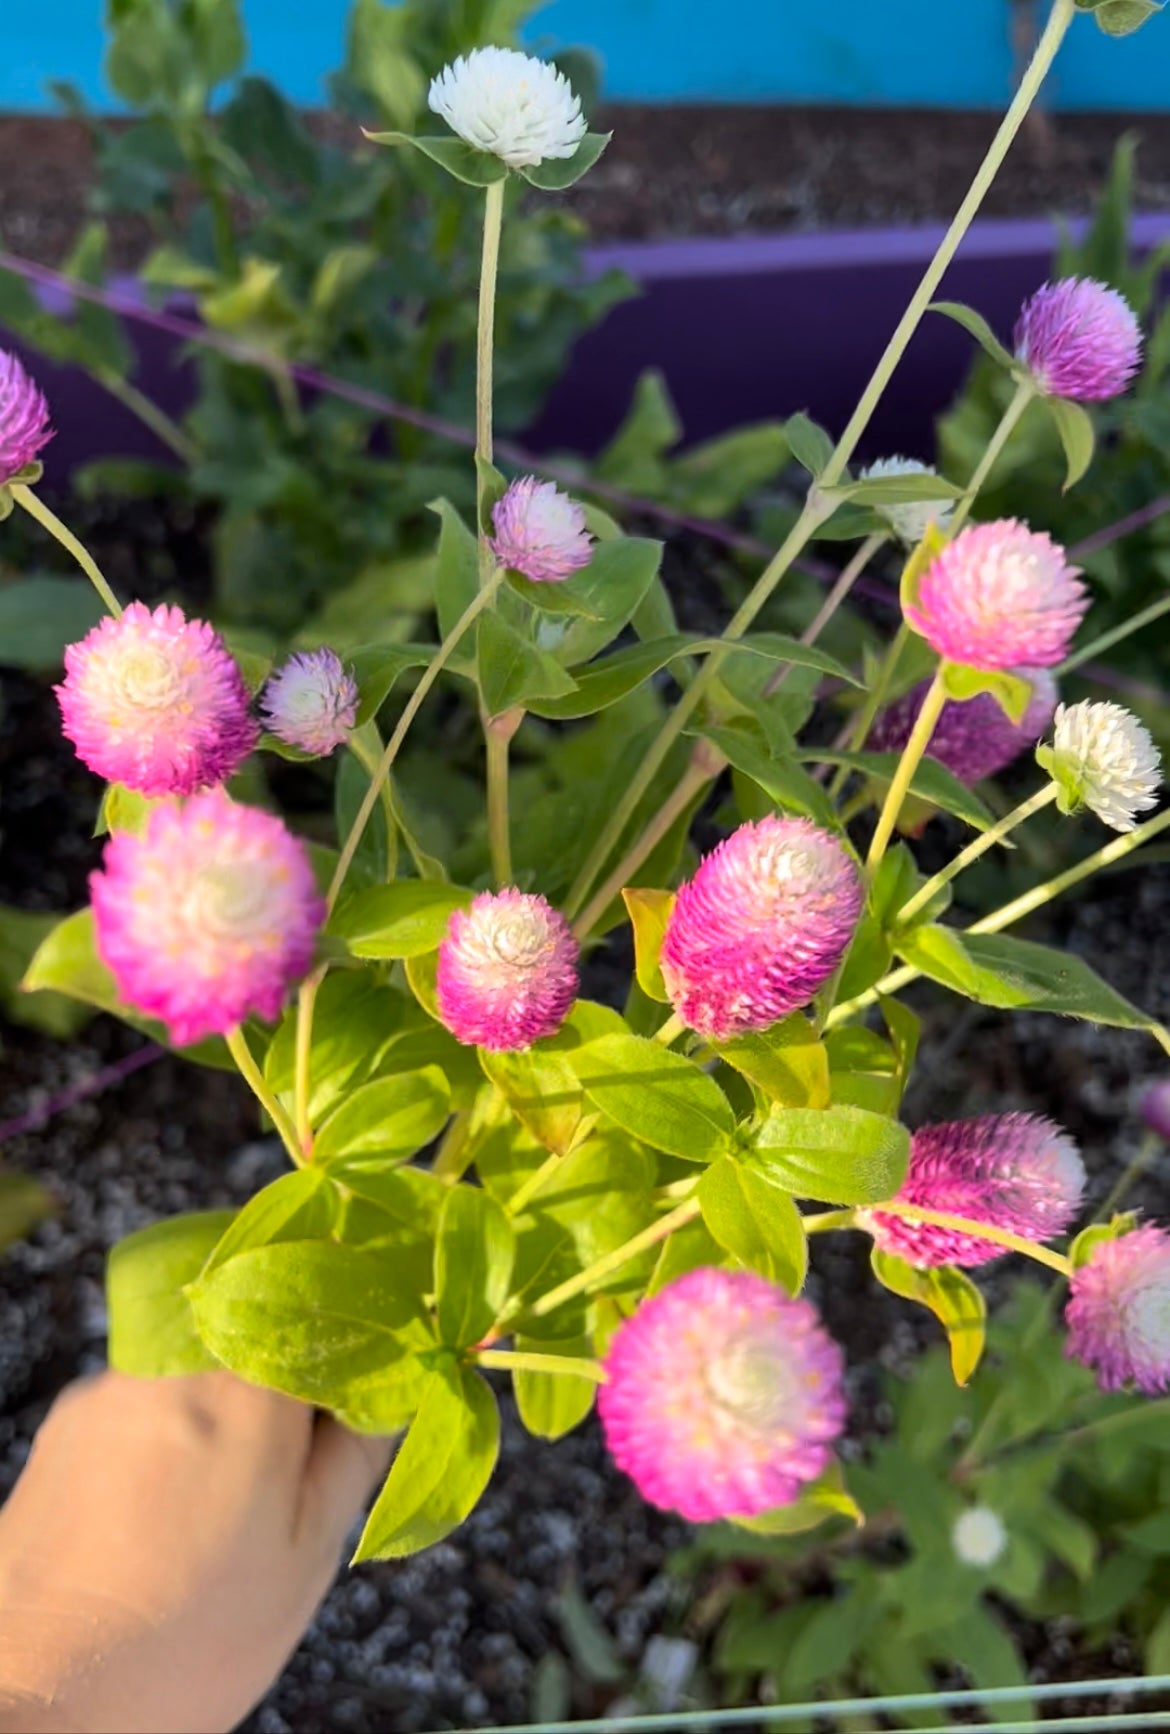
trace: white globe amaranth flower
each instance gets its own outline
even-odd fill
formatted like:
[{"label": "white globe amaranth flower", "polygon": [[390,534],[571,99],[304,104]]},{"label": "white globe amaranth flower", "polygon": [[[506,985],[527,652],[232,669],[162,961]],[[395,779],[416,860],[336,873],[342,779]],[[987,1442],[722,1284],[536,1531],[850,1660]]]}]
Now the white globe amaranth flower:
[{"label": "white globe amaranth flower", "polygon": [[[918,546],[931,522],[945,531],[953,513],[955,501],[941,498],[933,501],[928,499],[919,502],[901,503],[873,502],[872,509],[885,521],[896,536],[908,546]],[[934,467],[900,455],[877,460],[859,473],[862,480],[925,473],[933,476],[938,473]]]},{"label": "white globe amaranth flower", "polygon": [[1112,702],[1083,701],[1070,706],[1060,705],[1055,712],[1053,745],[1037,748],[1037,760],[1057,784],[1059,808],[1069,814],[1088,806],[1106,825],[1122,833],[1134,830],[1137,814],[1155,806],[1162,776],[1160,755],[1148,731],[1133,714]]},{"label": "white globe amaranth flower", "polygon": [[513,169],[533,167],[551,158],[566,158],[574,155],[585,136],[588,126],[568,79],[552,65],[516,50],[488,46],[459,57],[432,80],[428,100],[430,109],[445,119],[454,132],[469,145],[496,156]]},{"label": "white globe amaranth flower", "polygon": [[996,1564],[1005,1551],[1008,1543],[1008,1533],[999,1515],[988,1506],[973,1506],[964,1511],[954,1523],[951,1534],[952,1547],[958,1559],[968,1566],[986,1569]]}]

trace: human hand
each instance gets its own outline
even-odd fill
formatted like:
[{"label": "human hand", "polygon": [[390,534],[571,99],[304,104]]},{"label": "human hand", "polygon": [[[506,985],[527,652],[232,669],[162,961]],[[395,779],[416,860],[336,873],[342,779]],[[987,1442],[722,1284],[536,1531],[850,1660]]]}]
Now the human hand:
[{"label": "human hand", "polygon": [[0,1734],[139,1734],[213,1734],[233,1728],[277,1676],[332,1581],[346,1534],[387,1462],[387,1444],[354,1434],[301,1404],[219,1371],[149,1382],[110,1372],[69,1387],[55,1403],[38,1434],[28,1464],[0,1516]]}]

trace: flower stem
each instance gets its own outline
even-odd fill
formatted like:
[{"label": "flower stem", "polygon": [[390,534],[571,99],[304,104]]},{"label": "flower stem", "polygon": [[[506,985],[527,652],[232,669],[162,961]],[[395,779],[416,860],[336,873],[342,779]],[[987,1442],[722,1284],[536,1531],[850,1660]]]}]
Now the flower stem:
[{"label": "flower stem", "polygon": [[1058,677],[1068,674],[1143,628],[1170,612],[1170,595],[1167,595],[1114,628],[1073,652],[1053,673]]},{"label": "flower stem", "polygon": [[479,1350],[475,1355],[475,1364],[486,1369],[495,1368],[504,1370],[554,1374],[588,1379],[596,1383],[604,1383],[606,1376],[600,1362],[591,1359],[522,1351]]},{"label": "flower stem", "polygon": [[576,937],[583,941],[632,877],[684,813],[697,794],[719,773],[717,755],[712,747],[701,762],[692,761],[682,779],[639,837],[622,858],[573,924]]},{"label": "flower stem", "polygon": [[926,882],[914,896],[897,912],[897,925],[904,927],[930,902],[937,893],[1021,824],[1055,800],[1058,792],[1056,784],[1050,782],[1035,794],[1020,804],[986,831],[980,834],[947,865]]},{"label": "flower stem", "polygon": [[112,372],[104,371],[96,376],[103,387],[107,391],[141,420],[144,425],[184,463],[191,466],[199,459],[199,450],[172,418],[139,389]]},{"label": "flower stem", "polygon": [[486,747],[488,836],[494,880],[499,888],[513,883],[509,803],[509,746],[523,719],[524,711],[517,707],[496,717],[483,716],[482,721]]},{"label": "flower stem", "polygon": [[[483,238],[478,310],[477,341],[476,428],[476,457],[490,464],[493,458],[493,368],[495,308],[505,183],[505,177],[487,186],[485,193]],[[477,497],[482,504],[483,480],[477,481]]]},{"label": "flower stem", "polygon": [[237,1026],[227,1033],[225,1041],[239,1070],[276,1128],[294,1165],[301,1167],[305,1162],[293,1124],[285,1110],[268,1087],[254,1059],[241,1026]]},{"label": "flower stem", "polygon": [[65,548],[90,580],[102,601],[115,619],[120,618],[123,610],[103,574],[79,540],[26,484],[13,482],[8,485],[13,499],[20,505]]},{"label": "flower stem", "polygon": [[656,1031],[652,1039],[661,1045],[670,1046],[687,1027],[679,1012],[673,1012],[663,1025]]},{"label": "flower stem", "polygon": [[828,1232],[858,1227],[855,1210],[851,1208],[844,1208],[830,1211],[806,1215],[802,1217],[802,1224],[806,1234]]},{"label": "flower stem", "polygon": [[1027,1238],[984,1222],[897,1201],[890,1201],[879,1206],[881,1213],[942,1228],[983,1240],[1027,1256],[1066,1277],[1070,1274],[1071,1267],[1068,1258]]},{"label": "flower stem", "polygon": [[[806,647],[814,644],[824,629],[847,598],[854,584],[877,553],[889,539],[885,532],[878,532],[866,538],[843,569],[811,622],[801,635],[799,642]],[[770,677],[763,690],[764,697],[769,697],[781,690],[795,666],[792,662],[780,664]]]},{"label": "flower stem", "polygon": [[[399,830],[390,781],[387,776],[381,779],[379,793],[387,831],[387,850],[386,881],[391,881],[396,877],[398,856],[398,840]],[[350,735],[346,743],[351,754],[372,780],[377,774],[381,754],[364,735],[364,730],[354,730]],[[371,729],[375,726],[367,723],[366,727]]]},{"label": "flower stem", "polygon": [[297,1143],[306,1160],[311,1160],[313,1133],[309,1110],[311,1094],[311,1053],[316,997],[327,970],[327,965],[322,965],[302,983],[298,996],[294,1067],[294,1115]]},{"label": "flower stem", "polygon": [[947,533],[952,540],[964,526],[978,496],[1025,410],[1036,394],[1035,384],[1029,379],[1020,382],[980,460],[951,519]]},{"label": "flower stem", "polygon": [[544,1295],[527,1310],[532,1317],[543,1317],[577,1295],[596,1287],[628,1263],[698,1217],[701,1211],[698,1199],[690,1198],[676,1209],[592,1265]]},{"label": "flower stem", "polygon": [[496,572],[486,586],[479,590],[442,643],[418,682],[380,759],[341,852],[329,890],[328,905],[331,911],[343,885],[363,833],[386,780],[413,721],[429,692],[469,627],[483,610],[492,602],[503,580],[503,570]]},{"label": "flower stem", "polygon": [[[901,657],[910,636],[910,630],[904,621],[899,626],[883,660],[873,685],[857,717],[846,724],[834,745],[844,747],[853,752],[862,752],[875,719],[885,700]],[[839,797],[851,773],[849,765],[841,765],[837,770],[829,786],[830,797],[835,800]]]},{"label": "flower stem", "polygon": [[891,839],[915,773],[925,755],[946,702],[946,691],[940,671],[929,688],[886,795],[865,865],[872,880]]}]

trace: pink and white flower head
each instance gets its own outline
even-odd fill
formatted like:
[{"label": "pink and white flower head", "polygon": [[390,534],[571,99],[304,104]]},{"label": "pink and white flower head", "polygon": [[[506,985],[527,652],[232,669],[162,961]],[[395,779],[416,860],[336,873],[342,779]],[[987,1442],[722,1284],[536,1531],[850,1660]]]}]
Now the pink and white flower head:
[{"label": "pink and white flower head", "polygon": [[668,997],[687,1027],[718,1039],[765,1028],[809,1001],[837,967],[852,937],[864,901],[856,865],[838,839],[806,820],[773,815],[742,825],[702,861],[694,877],[680,889],[666,929],[659,960]]},{"label": "pink and white flower head", "polygon": [[511,889],[477,894],[468,909],[453,911],[438,955],[437,1000],[441,1020],[460,1043],[498,1051],[524,1049],[559,1030],[577,995],[579,947],[565,918],[541,896]]},{"label": "pink and white flower head", "polygon": [[1040,391],[1046,395],[1079,401],[1103,401],[1122,394],[1140,366],[1142,339],[1137,317],[1123,296],[1113,288],[1093,279],[1068,278],[1046,284],[1024,304],[1014,332],[1015,355],[1029,370]]},{"label": "pink and white flower head", "polygon": [[4,486],[29,465],[53,436],[49,423],[49,411],[45,398],[17,357],[8,352],[0,351],[0,487]]},{"label": "pink and white flower head", "polygon": [[[1086,1176],[1075,1142],[1051,1121],[1032,1114],[1010,1113],[923,1127],[913,1137],[908,1175],[895,1201],[981,1222],[1042,1243],[1063,1232],[1073,1219],[1081,1203]],[[954,1264],[973,1267],[1004,1255],[1004,1249],[991,1241],[946,1228],[898,1217],[879,1208],[857,1213],[880,1247],[918,1267]]]},{"label": "pink and white flower head", "polygon": [[590,563],[593,541],[587,530],[583,507],[553,485],[529,475],[512,482],[491,512],[495,534],[489,541],[496,562],[533,582],[561,582]]},{"label": "pink and white flower head", "polygon": [[606,1380],[599,1391],[599,1412],[609,1452],[649,1502],[696,1522],[752,1516],[792,1503],[826,1468],[846,1417],[841,1352],[820,1324],[814,1308],[752,1273],[705,1267],[691,1271],[646,1300],[615,1334],[604,1361]]},{"label": "pink and white flower head", "polygon": [[83,639],[65,649],[66,680],[56,688],[65,731],[83,762],[106,781],[121,783],[147,796],[184,795],[222,783],[233,774],[254,746],[259,732],[249,709],[249,695],[239,669],[219,635],[204,621],[188,621],[178,607],[161,605],[152,612],[142,603],[130,603],[120,619],[107,616]]},{"label": "pink and white flower head", "polygon": [[122,1001],[166,1024],[171,1041],[180,1046],[228,1031],[249,1015],[277,1018],[288,989],[308,971],[325,911],[305,848],[275,816],[235,803],[219,788],[182,803],[168,802],[153,810],[142,833],[116,832],[106,845],[102,869],[90,877],[98,954],[113,974]]},{"label": "pink and white flower head", "polygon": [[[947,701],[930,739],[928,754],[969,787],[999,772],[1040,739],[1053,719],[1058,697],[1057,683],[1048,669],[1017,668],[1010,671],[1031,684],[1033,695],[1021,723],[1013,723],[992,695],[983,692],[966,701]],[[931,681],[924,681],[886,709],[877,718],[867,744],[875,752],[902,751],[909,739]]]},{"label": "pink and white flower head", "polygon": [[1044,532],[1034,532],[1018,520],[1008,519],[970,526],[939,552],[920,579],[916,598],[904,608],[908,623],[945,659],[987,671],[1050,667],[1062,662],[1088,605],[1088,594],[1059,546]]},{"label": "pink and white flower head", "polygon": [[286,744],[317,756],[327,755],[347,740],[355,725],[359,701],[358,684],[332,649],[323,648],[291,656],[267,683],[259,705],[267,728]]},{"label": "pink and white flower head", "polygon": [[1098,1241],[1086,1263],[1072,1273],[1066,1316],[1069,1332],[1065,1353],[1096,1371],[1100,1387],[1110,1392],[1132,1383],[1146,1394],[1170,1389],[1170,1233],[1150,1223],[1116,1239]]}]

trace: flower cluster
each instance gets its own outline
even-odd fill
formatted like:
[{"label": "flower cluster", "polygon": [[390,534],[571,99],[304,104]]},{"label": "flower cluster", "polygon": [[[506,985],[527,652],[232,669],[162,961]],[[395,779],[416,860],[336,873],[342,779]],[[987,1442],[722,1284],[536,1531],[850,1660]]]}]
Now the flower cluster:
[{"label": "flower cluster", "polygon": [[584,509],[552,484],[528,475],[512,483],[492,510],[494,533],[488,542],[496,562],[535,583],[562,582],[590,562],[593,542],[586,528]]},{"label": "flower cluster", "polygon": [[1072,1273],[1066,1317],[1069,1328],[1066,1353],[1095,1370],[1101,1387],[1110,1392],[1131,1383],[1146,1394],[1170,1389],[1170,1232],[1149,1223],[1117,1238],[1098,1242],[1087,1261]]},{"label": "flower cluster", "polygon": [[454,133],[473,147],[497,156],[512,169],[536,166],[546,160],[573,156],[588,128],[580,104],[563,72],[518,50],[486,46],[456,59],[431,82],[429,108],[446,120]]},{"label": "flower cluster", "polygon": [[360,696],[356,681],[333,650],[324,648],[315,651],[293,655],[269,681],[261,697],[261,709],[267,728],[285,744],[315,756],[325,756],[346,742],[355,725]]},{"label": "flower cluster", "polygon": [[1015,352],[1042,394],[1077,401],[1103,401],[1122,394],[1141,364],[1141,334],[1136,316],[1123,296],[1111,287],[1090,279],[1069,278],[1046,284],[1023,306],[1014,334]]},{"label": "flower cluster", "polygon": [[1058,787],[1061,807],[1068,813],[1087,807],[1110,827],[1122,833],[1135,829],[1135,815],[1156,805],[1161,779],[1161,758],[1148,730],[1130,713],[1114,703],[1085,701],[1056,709],[1053,747],[1039,747],[1036,756]]},{"label": "flower cluster", "polygon": [[566,921],[542,896],[507,889],[478,895],[467,910],[454,910],[438,956],[437,999],[440,1018],[461,1043],[493,1050],[519,1050],[557,1032],[577,996],[579,947]]}]

